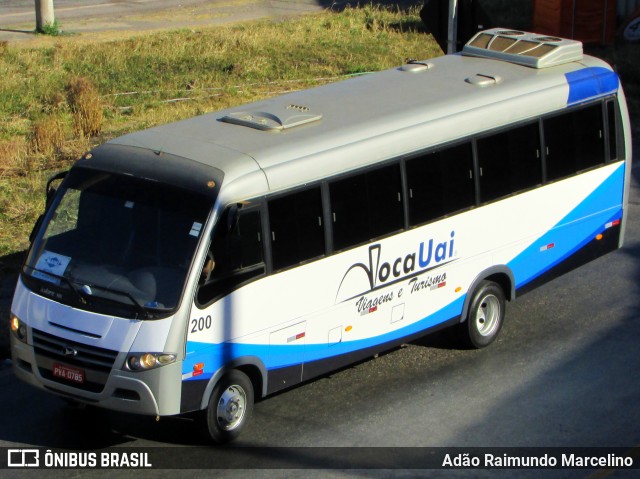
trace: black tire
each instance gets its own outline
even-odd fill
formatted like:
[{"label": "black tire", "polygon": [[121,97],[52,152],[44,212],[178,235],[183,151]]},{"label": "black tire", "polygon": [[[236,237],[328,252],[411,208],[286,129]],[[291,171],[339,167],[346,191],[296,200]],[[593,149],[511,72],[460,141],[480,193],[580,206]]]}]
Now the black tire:
[{"label": "black tire", "polygon": [[217,443],[227,443],[237,438],[245,427],[251,416],[254,402],[254,392],[252,383],[245,373],[237,370],[232,370],[223,376],[214,388],[205,414],[208,433],[211,439]]},{"label": "black tire", "polygon": [[474,292],[470,302],[466,320],[457,326],[455,331],[458,341],[467,347],[477,349],[486,347],[496,339],[503,325],[505,314],[505,305],[506,301],[504,292],[498,284],[490,281],[484,280],[478,286]]}]

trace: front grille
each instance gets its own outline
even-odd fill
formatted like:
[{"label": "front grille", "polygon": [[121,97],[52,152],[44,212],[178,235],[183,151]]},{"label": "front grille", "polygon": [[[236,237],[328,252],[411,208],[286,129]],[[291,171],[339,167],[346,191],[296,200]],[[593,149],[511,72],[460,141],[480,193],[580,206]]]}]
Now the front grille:
[{"label": "front grille", "polygon": [[[51,381],[91,392],[98,393],[103,390],[117,356],[118,352],[65,339],[38,330],[32,329],[37,366],[42,377]],[[85,373],[85,380],[81,383],[75,383],[53,376],[52,369],[56,362],[83,369]],[[65,350],[73,349],[77,353],[74,355],[65,355]]]},{"label": "front grille", "polygon": [[[56,360],[79,367],[109,373],[119,352],[84,344],[62,338],[34,329],[33,330],[33,338],[35,354]],[[67,356],[63,353],[65,348],[72,348],[78,352],[75,356]]]}]

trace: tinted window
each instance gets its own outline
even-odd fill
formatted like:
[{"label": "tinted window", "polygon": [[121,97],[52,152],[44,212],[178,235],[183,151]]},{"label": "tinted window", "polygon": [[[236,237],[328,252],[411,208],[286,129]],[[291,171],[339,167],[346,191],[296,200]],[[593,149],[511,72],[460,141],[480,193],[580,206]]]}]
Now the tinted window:
[{"label": "tinted window", "polygon": [[404,222],[403,216],[401,175],[399,164],[395,164],[335,181],[329,184],[333,222],[333,236],[335,249],[340,250],[402,229]]},{"label": "tinted window", "polygon": [[547,180],[554,180],[574,174],[582,170],[604,163],[605,155],[603,132],[602,109],[600,103],[576,110],[544,120],[544,130],[547,153]]},{"label": "tinted window", "polygon": [[542,165],[540,155],[539,129],[538,122],[509,130],[477,140],[478,161],[480,174],[480,196],[481,202],[487,202],[541,184],[542,180]]},{"label": "tinted window", "polygon": [[229,238],[229,251],[233,257],[237,257],[233,265],[234,269],[238,269],[247,268],[263,262],[263,248],[261,239],[262,235],[260,212],[257,208],[250,211],[240,213],[236,224],[230,233]]},{"label": "tinted window", "polygon": [[471,207],[475,204],[475,191],[472,171],[473,167],[472,151],[470,142],[459,145],[406,161],[406,168],[409,198],[409,221],[411,225],[417,225]]},{"label": "tinted window", "polygon": [[322,200],[320,186],[307,190],[298,192],[274,199],[269,202],[269,216],[272,238],[272,256],[274,269],[281,269],[323,255],[325,250],[324,230],[322,220]]},{"label": "tinted window", "polygon": [[234,207],[225,211],[217,223],[210,249],[202,271],[200,280],[201,286],[198,292],[198,303],[204,304],[231,292],[238,286],[254,277],[264,274],[262,231],[260,209],[256,208],[237,211]]}]

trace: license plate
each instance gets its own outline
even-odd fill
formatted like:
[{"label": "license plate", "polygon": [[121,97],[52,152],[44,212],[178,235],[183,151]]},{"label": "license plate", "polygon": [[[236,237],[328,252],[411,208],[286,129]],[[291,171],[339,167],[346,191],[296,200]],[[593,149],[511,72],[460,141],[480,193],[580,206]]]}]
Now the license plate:
[{"label": "license plate", "polygon": [[81,369],[57,363],[53,363],[53,376],[59,378],[64,379],[71,382],[79,383],[83,383],[85,378],[85,373],[83,369]]}]

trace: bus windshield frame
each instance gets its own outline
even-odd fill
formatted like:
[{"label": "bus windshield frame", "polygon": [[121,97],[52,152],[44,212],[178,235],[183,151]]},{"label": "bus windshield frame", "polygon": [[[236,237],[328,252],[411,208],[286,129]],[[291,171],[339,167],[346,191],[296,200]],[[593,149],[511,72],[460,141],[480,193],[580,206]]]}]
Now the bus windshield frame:
[{"label": "bus windshield frame", "polygon": [[116,173],[82,168],[73,168],[61,186],[36,235],[22,272],[23,283],[35,292],[64,304],[87,311],[134,319],[158,319],[172,315],[180,305],[187,279],[215,198],[169,184]]}]

